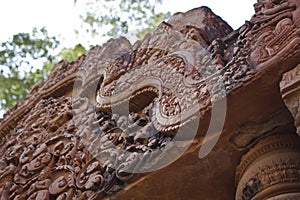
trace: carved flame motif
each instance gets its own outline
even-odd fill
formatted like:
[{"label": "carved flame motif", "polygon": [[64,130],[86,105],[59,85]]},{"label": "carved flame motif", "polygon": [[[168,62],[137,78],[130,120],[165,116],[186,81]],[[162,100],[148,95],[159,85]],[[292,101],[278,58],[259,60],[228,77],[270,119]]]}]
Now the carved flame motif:
[{"label": "carved flame motif", "polygon": [[[214,64],[211,58],[210,52],[206,50],[206,46],[196,40],[189,33],[181,33],[174,29],[171,24],[163,23],[156,31],[152,37],[148,35],[142,42],[138,43],[131,47],[123,37],[117,41],[111,41],[106,45],[115,47],[114,43],[123,44],[115,48],[114,54],[122,56],[112,61],[103,61],[102,57],[107,55],[106,49],[96,47],[99,54],[93,56],[87,57],[86,63],[78,76],[81,83],[81,96],[87,94],[87,90],[91,90],[91,94],[96,93],[96,107],[100,109],[109,109],[131,99],[143,98],[144,101],[151,102],[155,95],[153,110],[156,123],[156,128],[161,131],[173,130],[177,128],[176,124],[182,124],[199,111],[199,105],[209,105],[211,98],[203,98],[202,93],[210,94],[213,99],[219,99],[225,95],[220,92],[210,93],[218,87],[222,87],[222,73],[220,64]],[[195,28],[186,27],[190,29],[195,33]],[[201,37],[200,30],[196,39]],[[205,102],[198,102],[198,99],[203,99]],[[208,108],[203,106],[200,109],[204,110]],[[95,62],[95,65],[91,66],[90,62]],[[121,52],[127,52],[123,56]],[[134,61],[131,57],[137,58]],[[94,80],[94,84],[90,82]]]},{"label": "carved flame motif", "polygon": [[[208,9],[204,7],[184,13],[175,14],[168,22],[163,22],[152,35],[148,34],[144,39],[132,45],[124,38],[112,40],[101,47],[96,46],[86,55],[71,63],[63,62],[57,64],[48,80],[37,84],[26,98],[9,111],[0,124],[1,143],[0,148],[0,199],[98,199],[117,191],[138,177],[137,173],[146,172],[163,167],[177,159],[187,148],[186,141],[190,141],[197,134],[204,138],[203,147],[206,143],[205,133],[197,133],[199,120],[206,112],[211,111],[212,119],[216,114],[213,109],[215,104],[225,99],[226,95],[266,70],[276,70],[280,73],[288,70],[299,63],[299,1],[260,0],[255,6],[255,15],[238,30],[234,31],[223,21]],[[213,135],[221,131],[225,117],[208,128],[208,135],[212,138],[219,139]],[[256,180],[251,180],[245,190],[245,195],[257,186]],[[209,153],[200,151],[200,158]],[[213,145],[204,149],[212,149]]]}]

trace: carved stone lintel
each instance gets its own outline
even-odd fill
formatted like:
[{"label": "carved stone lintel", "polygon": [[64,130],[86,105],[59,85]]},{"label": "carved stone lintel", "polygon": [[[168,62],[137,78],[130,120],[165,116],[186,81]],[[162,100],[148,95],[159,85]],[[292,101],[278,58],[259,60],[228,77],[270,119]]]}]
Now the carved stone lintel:
[{"label": "carved stone lintel", "polygon": [[[202,149],[212,148],[211,141],[217,142],[216,135],[224,137],[215,146],[233,154],[232,158],[237,158],[242,153],[236,149],[232,150],[228,140],[230,131],[237,128],[231,140],[238,148],[250,148],[252,141],[265,137],[273,130],[274,126],[283,127],[290,122],[292,118],[280,112],[291,114],[280,104],[273,107],[266,113],[262,105],[273,106],[263,102],[263,97],[275,97],[281,100],[278,91],[268,93],[276,87],[282,74],[299,64],[300,49],[299,0],[259,0],[255,7],[255,15],[239,29],[233,32],[230,26],[206,7],[197,8],[185,13],[177,13],[167,22],[162,22],[155,31],[133,45],[124,37],[109,40],[106,44],[92,48],[87,54],[70,63],[62,61],[55,66],[48,79],[35,85],[28,96],[8,112],[0,122],[0,199],[98,199],[114,193],[132,183],[136,178],[173,162],[174,157],[182,155],[181,159],[190,154],[194,154],[194,147],[186,150],[186,154],[177,154],[195,136],[197,141],[192,145],[197,146],[203,141]],[[237,199],[266,198],[286,192],[299,192],[299,142],[297,138],[284,135],[274,136],[259,143],[242,160],[237,172],[237,180],[238,184]],[[257,93],[248,92],[248,88],[267,94],[260,97],[244,110],[238,106],[232,111],[233,118],[229,115],[225,117],[227,103],[231,108],[236,106],[234,98],[239,98],[242,92],[247,93],[244,98],[252,95],[256,97]],[[298,83],[282,88],[284,98],[295,117],[297,127],[299,119],[299,95],[289,99]],[[208,137],[204,138],[206,119],[218,115],[208,128]],[[217,169],[208,168],[208,177],[216,173]],[[184,135],[177,142],[178,133]],[[224,130],[214,130],[222,127],[224,121]],[[230,197],[235,196],[230,188]],[[240,123],[243,127],[232,127]],[[228,177],[233,178],[233,173],[229,173]],[[136,184],[143,182],[138,180]]]}]

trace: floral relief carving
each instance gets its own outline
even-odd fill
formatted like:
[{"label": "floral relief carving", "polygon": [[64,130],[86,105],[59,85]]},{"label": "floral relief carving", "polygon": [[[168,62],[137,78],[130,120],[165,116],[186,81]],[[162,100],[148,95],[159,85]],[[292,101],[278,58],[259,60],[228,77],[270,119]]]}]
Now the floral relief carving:
[{"label": "floral relief carving", "polygon": [[[295,57],[299,56],[299,3],[295,0],[259,0],[255,7],[255,15],[239,29],[234,31],[208,8],[203,7],[184,13],[175,14],[168,22],[162,22],[153,34],[147,34],[144,39],[132,45],[126,38],[112,39],[102,46],[95,46],[87,54],[70,63],[63,61],[57,64],[47,81],[39,83],[33,87],[30,94],[7,113],[0,123],[0,199],[100,199],[115,193],[145,174],[151,168],[166,165],[170,156],[163,152],[167,148],[174,152],[183,147],[188,134],[184,132],[180,142],[174,140],[181,128],[201,117],[212,108],[214,103],[220,101],[246,82],[258,77],[265,70],[278,69],[282,73],[295,66]],[[242,185],[241,194],[244,199],[249,199],[264,188],[282,181],[299,181],[299,160],[292,159],[293,162],[283,160],[270,165],[265,165]],[[294,113],[299,117],[299,112],[293,108]],[[288,67],[280,64],[287,61]],[[255,133],[257,127],[250,127]]]},{"label": "floral relief carving", "polygon": [[[237,168],[236,181],[238,186],[237,187],[236,199],[246,200],[255,198],[262,199],[273,196],[279,192],[283,194],[297,189],[300,181],[300,156],[299,149],[300,143],[296,134],[292,134],[286,133],[287,134],[273,135],[262,140],[247,153],[242,157],[241,162]],[[285,187],[281,185],[287,185],[290,187]]]}]

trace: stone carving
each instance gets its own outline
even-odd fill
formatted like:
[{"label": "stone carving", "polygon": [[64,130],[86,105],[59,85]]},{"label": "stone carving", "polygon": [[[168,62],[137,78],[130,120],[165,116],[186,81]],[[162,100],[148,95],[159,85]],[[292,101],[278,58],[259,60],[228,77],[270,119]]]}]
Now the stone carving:
[{"label": "stone carving", "polygon": [[[160,96],[162,97],[154,101],[153,108],[153,113],[161,107],[163,112],[157,112],[153,115],[155,123],[154,126],[161,131],[173,130],[179,127],[174,124],[179,124],[180,120],[187,121],[190,116],[194,115],[199,111],[196,99],[202,97],[204,106],[209,104],[209,99],[203,96],[209,96],[210,89],[216,88],[221,84],[220,73],[215,71],[219,64],[213,64],[210,54],[206,49],[213,41],[214,37],[223,37],[231,31],[230,27],[223,24],[224,29],[217,30],[216,27],[222,23],[219,18],[212,15],[211,20],[203,19],[200,29],[193,24],[182,27],[177,25],[176,17],[174,17],[168,22],[163,22],[158,28],[153,35],[148,35],[140,42],[138,42],[131,47],[126,40],[122,38],[116,41],[110,41],[105,46],[116,47],[113,54],[116,55],[116,59],[111,61],[111,59],[103,60],[107,55],[108,51],[104,46],[103,48],[97,47],[98,55],[88,55],[86,61],[87,65],[83,65],[83,69],[79,73],[82,88],[81,93],[85,96],[87,91],[92,90],[93,93],[97,92],[96,105],[99,109],[109,109],[125,101],[143,96],[145,101],[149,103],[156,97]],[[208,13],[210,16],[210,10],[206,8],[201,8],[198,13]],[[181,119],[182,113],[186,113],[186,119]],[[179,80],[176,85],[170,80]],[[215,92],[215,96],[222,96],[222,94]],[[207,105],[202,107],[203,110],[207,109]],[[140,110],[148,104],[140,106]],[[123,44],[118,46],[114,43]],[[92,61],[96,64],[91,66]],[[91,89],[86,89],[87,85]]]},{"label": "stone carving", "polygon": [[[264,2],[258,2],[255,6],[256,13],[252,19],[255,24],[253,32],[259,32],[263,33],[256,41],[254,48],[257,49],[251,53],[251,59],[256,61],[263,60],[267,58],[276,54],[281,48],[285,44],[293,39],[298,37],[299,33],[291,31],[296,28],[297,29],[292,22],[298,20],[293,17],[293,13],[290,12],[293,11],[297,8],[295,2],[289,1],[286,2],[282,1],[268,1]],[[291,32],[291,35],[287,34]]]},{"label": "stone carving", "polygon": [[[74,198],[79,199],[96,199],[121,189],[124,183],[132,180],[133,174],[127,173],[125,169],[134,167],[138,167],[137,162],[138,157],[128,157],[124,154],[119,154],[110,145],[116,145],[131,152],[135,151],[144,152],[145,157],[147,157],[147,152],[163,147],[172,139],[173,135],[163,135],[153,129],[153,125],[149,117],[149,111],[147,108],[140,113],[131,113],[127,116],[123,115],[119,116],[109,114],[101,111],[97,112],[92,108],[90,115],[84,116],[81,120],[82,126],[75,126],[79,119],[73,116],[71,101],[71,97],[62,97],[58,99],[50,98],[41,101],[25,116],[23,122],[17,125],[13,134],[6,135],[5,140],[12,141],[1,147],[0,152],[2,156],[0,178],[2,199],[70,199]],[[88,109],[87,105],[88,99],[80,98],[73,102],[80,105],[77,109]],[[112,157],[114,157],[116,162],[122,163],[117,169],[113,168]],[[93,123],[96,129],[90,130],[88,128],[87,123]],[[87,146],[84,142],[87,137],[91,145]],[[96,160],[97,155],[100,157]]]},{"label": "stone carving", "polygon": [[299,79],[300,75],[300,65],[298,65],[298,66],[290,71],[289,71],[283,75],[280,86],[283,99],[288,108],[293,116],[295,121],[294,124],[297,129],[297,132],[299,136],[300,134],[300,88],[300,83]]},{"label": "stone carving", "polygon": [[[180,149],[173,141],[179,129],[186,126],[196,118],[200,118],[210,111],[215,102],[221,101],[227,95],[252,80],[259,79],[262,74],[277,69],[278,76],[299,64],[299,5],[298,1],[263,0],[255,4],[255,15],[239,29],[234,31],[222,20],[205,7],[198,8],[188,12],[175,14],[168,22],[162,22],[154,33],[146,35],[144,39],[131,45],[125,37],[109,41],[101,47],[97,46],[91,49],[89,53],[70,63],[63,61],[58,63],[48,79],[35,85],[28,96],[8,112],[0,124],[0,199],[100,199],[112,194],[145,174],[137,173],[167,161],[170,155],[165,155],[162,150],[174,146],[174,151]],[[240,182],[237,196],[243,199],[249,199],[258,194],[261,190],[281,181],[287,182],[300,181],[296,173],[300,164],[297,157],[289,157],[291,161],[284,158],[280,160],[275,159],[272,165],[261,164],[259,173],[247,175],[247,166],[254,162],[255,156],[243,160],[237,178]],[[254,126],[246,126],[246,131],[237,131],[232,142],[239,147],[248,147],[253,140],[265,136],[264,131],[257,133],[258,127]],[[280,126],[285,124],[281,117],[263,123],[264,130],[268,132],[274,124]],[[183,143],[192,138],[181,137]],[[269,145],[267,150],[278,147]],[[152,163],[147,166],[142,163]],[[202,131],[198,136],[203,137]]]},{"label": "stone carving", "polygon": [[254,144],[259,138],[272,134],[272,131],[278,127],[282,127],[289,124],[292,120],[292,119],[285,109],[277,113],[273,116],[270,117],[270,118],[263,122],[254,124],[249,124],[236,128],[230,139],[231,142],[238,148],[244,148],[249,147],[249,146]]},{"label": "stone carving", "polygon": [[280,195],[267,199],[268,200],[297,200],[297,197],[298,199],[300,194],[298,193],[288,193],[286,194]]},{"label": "stone carving", "polygon": [[[239,34],[233,51],[233,62],[235,58],[241,60],[239,67],[242,69],[239,73],[229,76],[229,82],[239,77],[240,73],[245,74],[254,74],[259,71],[268,70],[276,70],[277,74],[281,74],[298,65],[300,60],[294,57],[299,51],[299,1],[264,1],[262,0],[254,5],[255,13],[249,22],[248,20],[239,30]],[[253,127],[242,127],[237,129],[231,138],[231,140],[237,147],[246,146],[246,142],[251,145],[257,139],[269,133],[269,131],[259,128],[259,130],[254,131]],[[285,117],[284,120],[279,120],[278,123],[287,123],[290,117]],[[272,121],[270,126],[274,128],[278,122]],[[268,124],[258,123],[264,127]],[[263,84],[268,85],[267,81]],[[248,70],[249,66],[252,70]],[[241,129],[246,129],[245,132]],[[237,66],[234,64],[231,66]]]},{"label": "stone carving", "polygon": [[[105,51],[87,58],[87,63],[91,63],[94,59],[97,63],[97,75],[90,68],[90,64],[83,67],[85,71],[91,71],[82,76],[83,85],[89,85],[90,80],[97,80],[97,85],[91,90],[97,90],[96,105],[99,109],[109,109],[129,99],[138,98],[138,95],[151,93],[160,98],[154,101],[153,109],[155,121],[154,126],[161,131],[174,130],[185,123],[189,119],[198,112],[206,110],[211,101],[217,101],[225,96],[219,91],[223,88],[228,92],[239,86],[244,82],[250,79],[260,69],[270,64],[275,67],[279,60],[283,61],[290,57],[291,48],[298,52],[299,38],[299,27],[295,24],[298,16],[293,13],[296,12],[296,2],[290,1],[274,1],[270,2],[258,2],[255,6],[255,15],[241,27],[237,35],[223,37],[231,31],[228,27],[221,31],[212,28],[216,24],[221,23],[216,19],[202,22],[201,28],[197,28],[196,23],[184,26],[178,24],[179,16],[175,16],[167,22],[162,23],[152,36],[148,34],[143,41],[135,43],[132,48],[123,37],[118,43],[123,44],[116,48],[114,53],[122,56],[112,61],[102,61],[101,58],[107,55]],[[114,48],[116,41],[112,41],[108,44]],[[202,13],[210,13],[206,8],[202,8]],[[276,62],[270,62],[276,56]],[[87,91],[83,86],[82,93]],[[236,41],[230,45],[231,40]],[[190,16],[187,12],[184,16]],[[211,35],[206,32],[213,32]],[[200,102],[195,101],[200,98]],[[176,82],[170,80],[177,80]]]},{"label": "stone carving", "polygon": [[115,180],[113,172],[106,170],[99,162],[94,160],[80,140],[77,134],[78,129],[76,128],[72,120],[73,115],[72,111],[71,98],[66,97],[62,97],[58,99],[51,98],[40,101],[24,118],[23,122],[16,127],[14,135],[8,134],[5,139],[11,142],[1,147],[2,161],[2,170],[0,174],[1,190],[1,199],[70,199],[75,198],[77,199],[96,198],[101,194],[102,196],[112,187]]},{"label": "stone carving", "polygon": [[29,95],[25,97],[22,101],[19,102],[5,114],[3,119],[1,120],[0,129],[0,139],[2,138],[14,128],[17,124],[16,122],[19,120],[33,108],[41,99],[53,96],[54,97],[58,97],[67,92],[73,87],[74,80],[75,78],[74,73],[78,70],[80,63],[82,63],[86,56],[82,56],[77,59],[71,63],[69,63],[66,61],[62,61],[56,64],[48,79],[44,81],[37,83],[31,90]]},{"label": "stone carving", "polygon": [[[284,134],[282,135],[275,135],[262,140],[252,149],[246,154],[243,157],[240,164],[237,169],[236,179],[237,187],[236,199],[246,200],[251,199],[263,199],[272,197],[280,192],[282,194],[292,191],[296,191],[299,186],[300,176],[299,172],[300,170],[300,153],[299,151],[300,141],[295,134]],[[289,190],[288,187],[281,186],[279,185],[289,184]]]}]

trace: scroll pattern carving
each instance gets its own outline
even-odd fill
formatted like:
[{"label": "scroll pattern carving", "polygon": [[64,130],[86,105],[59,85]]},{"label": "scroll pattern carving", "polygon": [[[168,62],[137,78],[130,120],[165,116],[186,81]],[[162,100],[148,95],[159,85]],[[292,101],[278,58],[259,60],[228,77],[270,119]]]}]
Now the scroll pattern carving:
[{"label": "scroll pattern carving", "polygon": [[[205,112],[211,103],[220,99],[226,95],[219,91],[224,90],[228,93],[238,87],[244,82],[249,80],[263,68],[278,68],[278,63],[287,62],[292,69],[299,51],[299,10],[298,1],[293,0],[259,1],[255,6],[255,15],[238,30],[231,33],[232,29],[205,7],[182,14],[178,14],[172,17],[169,22],[163,22],[158,28],[153,35],[149,34],[142,40],[132,45],[124,38],[110,41],[102,47],[97,46],[89,52],[87,58],[84,56],[71,64],[63,62],[58,65],[46,83],[41,83],[36,85],[29,96],[21,103],[17,104],[15,108],[11,109],[2,121],[3,126],[1,129],[2,135],[7,134],[16,124],[9,119],[20,119],[37,101],[54,93],[63,93],[63,89],[74,82],[75,77],[82,80],[82,94],[89,93],[93,96],[97,91],[97,107],[106,109],[127,100],[132,99],[138,94],[142,94],[145,88],[154,88],[153,92],[160,98],[154,103],[154,111],[158,108],[166,108],[170,105],[180,105],[180,109],[169,109],[155,114],[156,128],[162,131],[175,129],[176,124],[180,123],[179,116],[188,116],[183,121],[194,115],[196,111]],[[165,94],[161,86],[167,89],[177,97],[166,101],[160,101]],[[280,66],[280,71],[288,71],[284,67]],[[81,65],[81,73],[75,73],[78,69]],[[204,19],[195,19],[194,15]],[[185,95],[183,91],[193,95]],[[35,96],[38,90],[40,95]],[[218,27],[223,27],[219,31]],[[197,106],[194,101],[198,101]]]},{"label": "scroll pattern carving", "polygon": [[[30,111],[11,133],[7,135],[2,143],[0,151],[1,156],[0,187],[0,199],[98,199],[121,189],[125,184],[134,180],[137,176],[125,170],[131,168],[138,168],[142,159],[147,159],[154,163],[160,160],[156,157],[149,158],[148,154],[156,149],[161,149],[172,140],[174,134],[163,134],[154,129],[150,118],[149,107],[138,113],[131,113],[127,116],[123,115],[113,115],[100,111],[95,111],[86,98],[79,98],[73,101],[75,107],[72,111],[72,102],[70,97],[62,97],[57,99],[51,98],[42,100]],[[87,115],[79,119],[73,112],[81,112],[87,110]],[[132,155],[128,158],[126,151],[143,153],[143,157]],[[117,146],[125,151],[119,151],[112,146]],[[116,163],[118,163],[118,168],[114,168]],[[84,141],[89,141],[88,146]]]},{"label": "scroll pattern carving", "polygon": [[[222,79],[221,65],[217,62],[211,59],[211,55],[206,49],[210,43],[202,42],[207,40],[203,34],[203,30],[192,26],[187,26],[178,31],[178,27],[174,26],[170,23],[164,22],[158,28],[153,35],[147,35],[143,41],[137,43],[131,48],[127,45],[125,50],[121,50],[119,46],[114,52],[120,52],[125,51],[127,56],[126,64],[120,64],[124,70],[118,70],[118,72],[109,67],[113,62],[108,61],[108,65],[101,64],[97,66],[104,66],[97,69],[97,76],[103,79],[97,92],[97,108],[102,109],[109,109],[127,100],[136,98],[145,93],[150,91],[156,94],[157,99],[155,99],[153,109],[153,116],[154,126],[160,131],[174,130],[178,128],[178,124],[182,125],[192,116],[199,112],[199,98],[202,110],[206,110],[211,101],[210,96],[215,100],[225,96],[220,91],[223,84]],[[83,81],[83,86],[82,93],[86,92],[85,85],[88,85],[89,80],[94,80],[88,77],[95,77],[94,70],[89,70],[91,65],[83,66],[85,72],[90,71],[90,74],[86,73],[81,77]],[[212,17],[213,19],[204,23],[205,28],[209,29],[208,23],[219,23],[218,19]],[[101,63],[100,55],[93,57],[88,57],[87,60],[97,60]],[[224,34],[212,29],[216,35],[220,35]],[[117,43],[128,43],[122,38]],[[228,34],[230,30],[228,26],[224,31]],[[123,63],[126,56],[123,56],[122,61]],[[130,60],[132,56],[136,60]],[[111,41],[111,43],[116,43],[116,41]],[[182,116],[187,116],[183,120]]]},{"label": "scroll pattern carving", "polygon": [[84,55],[69,63],[66,61],[62,61],[55,65],[48,79],[40,82],[33,86],[31,90],[29,95],[25,97],[22,101],[19,102],[6,113],[1,121],[0,128],[0,139],[2,138],[14,128],[17,124],[16,122],[18,121],[34,107],[41,99],[46,98],[52,96],[58,97],[72,89],[75,77],[75,73],[78,69],[80,64],[84,61],[85,57]]},{"label": "scroll pattern carving", "polygon": [[[176,18],[161,24],[153,35],[147,35],[144,40],[131,46],[123,38],[117,43],[124,44],[114,50],[114,54],[122,56],[111,61],[106,59],[106,64],[100,59],[107,54],[102,52],[97,56],[91,56],[88,60],[97,60],[97,70],[92,70],[89,74],[90,65],[83,65],[84,71],[88,72],[82,80],[84,85],[88,85],[90,80],[98,79],[98,87],[93,86],[97,92],[96,102],[99,109],[109,109],[150,90],[156,94],[156,99],[153,107],[155,126],[159,131],[175,130],[179,123],[181,125],[189,118],[199,112],[203,112],[208,109],[212,102],[217,101],[225,96],[224,92],[228,93],[250,79],[258,72],[266,68],[277,68],[278,63],[285,62],[290,63],[293,68],[295,56],[299,54],[299,40],[298,12],[297,1],[259,1],[255,6],[255,15],[237,31],[229,34],[230,28],[225,29],[225,34],[212,29],[217,36],[213,39],[212,35],[206,35],[210,28],[217,23],[218,19],[210,19],[202,23],[203,29],[192,25],[179,26]],[[288,71],[282,67],[277,71]],[[202,12],[208,12],[204,7]],[[82,93],[87,92],[84,87]],[[186,119],[181,117],[187,115]],[[207,23],[211,23],[208,27]]]},{"label": "scroll pattern carving", "polygon": [[[225,84],[232,82],[239,85],[240,83],[235,81],[241,76],[247,78],[251,78],[251,76],[244,76],[251,74],[257,77],[261,71],[262,72],[267,71],[273,74],[274,79],[265,80],[264,84],[261,86],[262,90],[274,81],[277,81],[275,77],[284,73],[295,67],[299,64],[300,37],[299,10],[299,1],[289,0],[277,0],[273,1],[261,0],[254,5],[255,13],[251,19],[242,26],[237,34],[237,39],[233,46],[232,62],[227,63],[228,68],[226,73],[227,75]],[[253,141],[260,137],[259,135],[249,137],[249,134],[241,133],[236,136],[244,140]],[[237,67],[241,69],[240,73],[235,73],[234,70]],[[261,136],[267,134],[267,132],[261,132]],[[259,131],[254,132],[259,134]]]},{"label": "scroll pattern carving", "polygon": [[251,21],[254,25],[250,32],[248,34],[252,35],[255,34],[259,35],[252,47],[253,50],[250,57],[251,60],[257,63],[260,63],[265,61],[272,56],[273,57],[282,50],[286,50],[289,46],[289,48],[294,45],[299,45],[299,26],[295,23],[299,20],[297,15],[296,4],[298,4],[294,1],[259,1],[255,6],[255,11],[256,13],[253,17]]},{"label": "scroll pattern carving", "polygon": [[[229,26],[225,26],[222,20],[211,14],[211,11],[206,8],[200,8],[199,12],[209,13],[211,16],[210,20],[203,19],[201,26],[204,26],[205,30],[189,25],[179,28],[170,23],[164,22],[160,25],[153,35],[148,34],[142,41],[138,42],[131,46],[127,40],[123,38],[109,41],[104,47],[96,47],[97,54],[88,56],[82,69],[78,74],[78,78],[81,82],[79,95],[90,97],[88,93],[92,95],[97,92],[97,108],[101,110],[108,110],[126,101],[143,96],[149,104],[156,95],[152,112],[154,112],[152,120],[156,128],[160,131],[168,131],[178,129],[178,124],[182,125],[188,121],[192,115],[196,115],[199,111],[199,105],[198,98],[203,102],[201,109],[205,110],[211,102],[210,95],[215,100],[225,96],[220,91],[223,84],[220,80],[221,72],[216,71],[217,67],[221,68],[221,65],[211,60],[211,55],[206,49],[212,41],[215,35],[221,37],[230,32]],[[221,24],[225,28],[219,31],[216,27]]]},{"label": "scroll pattern carving", "polygon": [[[88,54],[71,63],[62,62],[57,65],[47,81],[37,84],[26,98],[12,109],[1,122],[0,131],[2,138],[0,142],[0,199],[98,199],[117,191],[139,176],[135,173],[142,167],[141,163],[146,161],[154,165],[169,156],[159,151],[171,144],[179,128],[192,120],[195,115],[202,115],[211,108],[213,103],[221,99],[266,68],[271,69],[278,67],[280,71],[285,71],[284,66],[277,66],[282,62],[287,62],[292,68],[295,64],[295,57],[299,56],[299,28],[298,1],[279,1],[260,1],[255,6],[256,14],[237,31],[232,31],[229,26],[205,7],[193,10],[187,13],[174,15],[168,22],[163,22],[153,34],[149,34],[142,40],[132,45],[124,38],[108,41],[106,45],[93,47]],[[249,191],[255,191],[257,187],[261,187],[260,177],[269,177],[274,166],[261,169],[265,174],[259,174],[243,185],[246,199]],[[289,174],[278,174],[290,180],[294,178],[294,165],[284,160],[281,165],[286,167],[286,171],[293,171]],[[74,83],[75,99],[62,96],[71,90]],[[112,110],[128,104],[129,109],[116,112]],[[208,17],[199,20],[198,15]],[[266,182],[266,185],[274,182]]]}]

